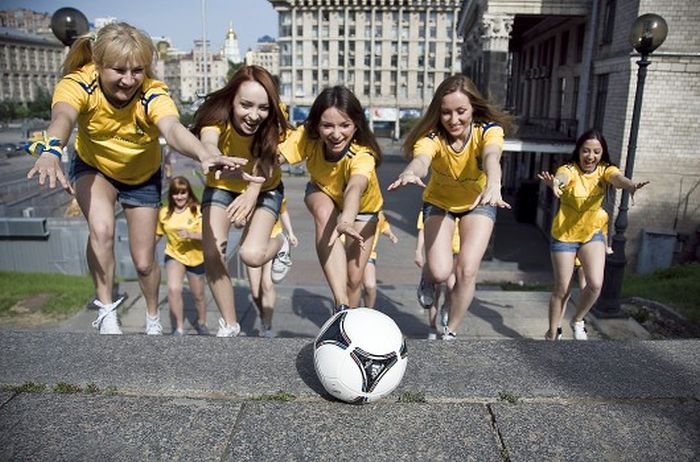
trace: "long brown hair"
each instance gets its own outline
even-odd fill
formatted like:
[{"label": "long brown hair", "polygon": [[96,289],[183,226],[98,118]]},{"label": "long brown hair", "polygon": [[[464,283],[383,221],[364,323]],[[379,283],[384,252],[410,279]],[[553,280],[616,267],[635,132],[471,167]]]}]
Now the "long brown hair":
[{"label": "long brown hair", "polygon": [[446,138],[447,134],[441,122],[441,111],[442,101],[445,96],[458,91],[463,93],[468,97],[473,109],[473,123],[488,123],[493,122],[501,126],[506,134],[513,132],[517,129],[513,117],[489,103],[481,94],[472,80],[461,74],[448,77],[438,86],[426,112],[407,135],[402,147],[403,154],[410,160],[413,156],[413,147],[418,140],[432,131],[436,131]]},{"label": "long brown hair", "polygon": [[155,46],[149,36],[144,32],[124,22],[107,24],[95,33],[89,33],[78,38],[71,47],[64,61],[62,70],[64,76],[92,62],[99,67],[104,67],[129,63],[144,66],[145,75],[149,78],[154,78],[153,63],[157,55]]},{"label": "long brown hair", "polygon": [[188,194],[188,201],[186,204],[193,216],[197,216],[200,203],[199,199],[197,198],[192,189],[190,182],[183,176],[172,177],[169,183],[168,194],[168,203],[167,212],[165,218],[166,219],[170,218],[174,212],[175,208],[173,197],[175,193],[186,190]]},{"label": "long brown hair", "polygon": [[305,131],[310,139],[319,139],[319,127],[322,114],[329,108],[333,107],[346,114],[352,120],[356,127],[356,131],[354,136],[354,140],[357,144],[371,148],[375,157],[377,168],[380,164],[382,159],[382,154],[381,149],[372,131],[370,130],[368,122],[363,109],[357,97],[347,88],[341,85],[337,85],[323,90],[316,98],[312,104],[307,118],[304,123]]},{"label": "long brown hair", "polygon": [[273,163],[276,159],[278,144],[282,141],[288,127],[285,116],[281,109],[279,93],[273,78],[268,71],[258,65],[242,66],[224,87],[206,96],[205,100],[195,113],[192,131],[198,137],[203,127],[225,123],[230,120],[233,124],[233,101],[240,87],[244,82],[253,81],[258,83],[265,89],[269,102],[270,111],[267,117],[253,136],[251,151],[252,157]]}]

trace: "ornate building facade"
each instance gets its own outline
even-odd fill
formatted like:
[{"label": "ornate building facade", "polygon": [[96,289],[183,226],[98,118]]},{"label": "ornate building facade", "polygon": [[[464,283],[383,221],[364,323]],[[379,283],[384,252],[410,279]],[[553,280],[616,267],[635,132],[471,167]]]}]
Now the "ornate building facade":
[{"label": "ornate building facade", "polygon": [[446,76],[460,71],[460,54],[462,38],[456,33],[462,0],[269,0],[279,15],[280,75],[282,99],[292,107],[308,107],[323,88],[336,84],[344,84],[354,91],[364,106],[370,110],[370,118],[382,119],[383,113],[395,118],[402,109],[418,111],[427,106],[435,88]]}]

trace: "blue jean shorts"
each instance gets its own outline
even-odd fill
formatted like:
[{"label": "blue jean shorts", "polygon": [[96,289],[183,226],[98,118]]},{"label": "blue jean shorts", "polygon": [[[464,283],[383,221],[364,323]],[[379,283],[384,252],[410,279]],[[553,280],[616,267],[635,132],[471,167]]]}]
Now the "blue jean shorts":
[{"label": "blue jean shorts", "polygon": [[[284,187],[281,181],[277,188],[267,191],[260,192],[257,199],[256,209],[263,209],[271,213],[278,220],[284,195]],[[241,193],[234,192],[222,189],[211,187],[206,187],[203,193],[201,204],[201,209],[214,205],[223,208],[227,208]]]},{"label": "blue jean shorts", "polygon": [[429,216],[444,216],[446,215],[454,221],[469,215],[482,215],[488,217],[494,222],[496,221],[497,211],[496,207],[488,205],[481,205],[474,208],[474,209],[462,212],[451,212],[429,203],[425,202],[424,201],[422,209],[424,222]]},{"label": "blue jean shorts", "polygon": [[[204,263],[194,266],[183,265],[185,268],[186,272],[196,275],[201,276],[205,274],[205,270]],[[164,257],[164,264],[166,264],[170,261],[178,261],[171,256],[166,254]]]},{"label": "blue jean shorts", "polygon": [[551,239],[550,248],[550,252],[572,252],[576,253],[584,244],[595,241],[600,241],[605,243],[605,237],[601,231],[599,231],[593,235],[591,239],[585,242],[565,242],[557,240],[553,238]]},{"label": "blue jean shorts", "polygon": [[79,155],[75,155],[72,160],[69,169],[69,176],[71,183],[74,183],[77,179],[86,174],[93,174],[98,175],[106,179],[117,191],[117,199],[122,205],[126,205],[138,207],[159,208],[161,203],[162,181],[162,173],[160,168],[146,182],[136,185],[128,185],[109,177],[97,169],[89,165],[82,160]]},{"label": "blue jean shorts", "polygon": [[[355,221],[362,222],[378,222],[378,218],[379,212],[370,212],[366,213],[358,213],[356,216]],[[308,182],[305,189],[305,197],[312,193],[319,192],[323,192],[318,185],[312,182]]]}]

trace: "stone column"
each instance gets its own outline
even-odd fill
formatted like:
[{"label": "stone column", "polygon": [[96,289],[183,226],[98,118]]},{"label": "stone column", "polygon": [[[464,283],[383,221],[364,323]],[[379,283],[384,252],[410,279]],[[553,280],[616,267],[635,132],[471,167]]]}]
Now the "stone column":
[{"label": "stone column", "polygon": [[510,15],[485,13],[482,18],[480,32],[481,50],[483,54],[478,85],[490,102],[499,107],[505,106],[507,93],[508,77],[507,68],[508,46],[515,16]]}]

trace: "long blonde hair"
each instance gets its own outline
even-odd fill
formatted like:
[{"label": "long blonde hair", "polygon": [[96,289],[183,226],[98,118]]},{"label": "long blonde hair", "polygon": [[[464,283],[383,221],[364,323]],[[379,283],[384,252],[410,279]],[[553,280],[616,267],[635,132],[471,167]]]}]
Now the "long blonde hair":
[{"label": "long blonde hair", "polygon": [[448,77],[438,86],[426,112],[409,132],[402,146],[402,150],[406,158],[411,159],[413,155],[413,147],[418,140],[434,130],[447,139],[447,135],[441,122],[441,111],[442,101],[445,96],[458,91],[464,94],[468,97],[473,109],[473,123],[495,123],[502,127],[506,134],[513,132],[517,129],[513,117],[489,103],[481,94],[472,80],[461,74]]},{"label": "long blonde hair", "polygon": [[144,66],[145,75],[149,78],[154,78],[153,63],[157,55],[157,51],[150,37],[144,32],[124,22],[107,24],[95,33],[90,33],[79,37],[71,47],[63,64],[63,76],[73,72],[87,64],[93,62],[99,67],[104,67],[129,63]]}]

